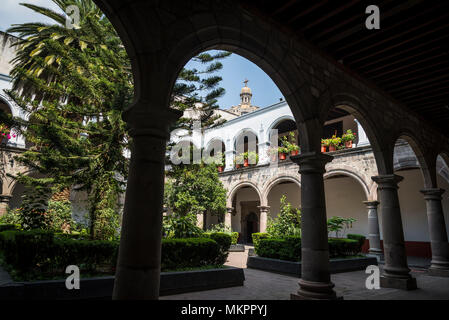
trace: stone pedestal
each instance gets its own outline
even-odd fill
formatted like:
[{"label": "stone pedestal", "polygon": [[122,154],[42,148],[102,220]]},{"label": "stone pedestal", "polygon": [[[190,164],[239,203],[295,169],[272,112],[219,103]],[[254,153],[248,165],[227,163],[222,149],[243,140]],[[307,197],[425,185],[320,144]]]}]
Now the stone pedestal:
[{"label": "stone pedestal", "polygon": [[262,233],[266,232],[267,225],[267,221],[268,213],[270,207],[268,206],[258,206],[258,207],[260,210],[260,219],[259,228],[259,232]]},{"label": "stone pedestal", "polygon": [[385,263],[380,283],[384,287],[408,290],[416,289],[416,280],[411,277],[407,262],[404,240],[404,236],[399,202],[397,188],[398,190],[398,184],[404,177],[392,174],[372,177],[373,181],[377,182],[380,201],[380,209],[382,216],[383,243]]},{"label": "stone pedestal", "polygon": [[379,202],[377,201],[364,201],[368,211],[368,227],[369,253],[375,256],[379,259],[383,259],[383,252],[381,248],[380,235],[379,223],[377,209]]},{"label": "stone pedestal", "polygon": [[113,292],[113,299],[157,299],[159,295],[161,249],[162,213],[166,143],[169,136],[170,125],[182,115],[179,111],[168,109],[152,108],[148,106],[140,109],[133,108],[124,117],[130,127],[129,132],[133,139],[131,148],[132,152],[128,177],[118,260]]},{"label": "stone pedestal", "polygon": [[334,285],[331,281],[330,276],[327,223],[325,199],[323,175],[325,171],[325,165],[333,159],[333,157],[325,154],[314,152],[308,152],[292,157],[291,160],[299,165],[299,171],[301,175],[302,223],[302,255],[301,278],[299,281],[299,289],[297,293],[291,295],[291,299],[336,299],[337,297],[333,289]]},{"label": "stone pedestal", "polygon": [[424,195],[426,202],[429,233],[431,244],[432,256],[431,265],[429,269],[429,274],[432,275],[449,277],[449,246],[441,199],[442,201],[442,194],[446,191],[442,189],[436,188],[434,189],[425,189],[421,191]]}]

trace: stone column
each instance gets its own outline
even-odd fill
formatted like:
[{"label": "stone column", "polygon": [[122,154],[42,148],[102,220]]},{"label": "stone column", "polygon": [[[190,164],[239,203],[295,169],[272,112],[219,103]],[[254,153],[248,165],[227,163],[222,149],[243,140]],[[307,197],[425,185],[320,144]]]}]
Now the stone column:
[{"label": "stone column", "polygon": [[224,222],[226,227],[232,228],[232,215],[234,208],[232,207],[227,207],[226,210],[225,216],[225,220]]},{"label": "stone column", "polygon": [[385,263],[380,283],[382,287],[403,289],[408,290],[416,289],[416,279],[411,277],[407,262],[402,222],[398,194],[398,183],[404,178],[400,176],[392,174],[388,175],[383,175],[372,177],[372,180],[378,184],[378,188],[380,204],[380,209],[382,217],[383,242]]},{"label": "stone column", "polygon": [[259,232],[262,233],[266,232],[267,225],[267,221],[268,213],[270,207],[268,206],[258,206],[258,207],[260,210],[260,219],[259,228]]},{"label": "stone column", "polygon": [[446,191],[443,189],[436,188],[434,189],[427,189],[421,190],[426,201],[429,232],[431,242],[432,258],[431,265],[429,269],[429,275],[442,276],[449,277],[449,246],[441,199],[442,201],[442,194]]},{"label": "stone column", "polygon": [[166,143],[169,136],[170,124],[174,123],[181,115],[180,111],[146,106],[140,109],[136,106],[123,116],[130,127],[129,133],[132,138],[131,157],[128,177],[118,260],[113,293],[113,299],[158,299],[160,279],[161,244],[165,157],[166,151]]},{"label": "stone column", "polygon": [[235,151],[233,150],[229,150],[225,151],[225,170],[223,171],[231,171],[235,168],[234,167]]},{"label": "stone column", "polygon": [[384,254],[381,248],[380,235],[378,216],[377,209],[379,202],[377,201],[363,201],[368,210],[368,225],[369,253],[378,256],[379,258]]},{"label": "stone column", "polygon": [[333,157],[329,155],[315,152],[308,152],[292,157],[291,160],[299,165],[299,171],[301,175],[302,223],[302,261],[301,278],[299,281],[299,289],[297,293],[291,295],[291,299],[337,299],[336,294],[333,289],[334,285],[331,281],[330,276],[327,222],[323,175],[325,171],[325,165],[332,160]]},{"label": "stone column", "polygon": [[0,195],[0,216],[5,215],[9,206],[9,203],[12,197],[13,196],[7,195]]}]

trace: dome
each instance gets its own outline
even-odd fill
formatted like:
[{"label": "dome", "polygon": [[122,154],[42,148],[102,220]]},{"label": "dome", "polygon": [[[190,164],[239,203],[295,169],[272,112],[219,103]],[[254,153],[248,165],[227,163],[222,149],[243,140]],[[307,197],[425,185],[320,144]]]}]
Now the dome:
[{"label": "dome", "polygon": [[241,94],[252,94],[251,89],[248,87],[246,86],[241,89]]}]

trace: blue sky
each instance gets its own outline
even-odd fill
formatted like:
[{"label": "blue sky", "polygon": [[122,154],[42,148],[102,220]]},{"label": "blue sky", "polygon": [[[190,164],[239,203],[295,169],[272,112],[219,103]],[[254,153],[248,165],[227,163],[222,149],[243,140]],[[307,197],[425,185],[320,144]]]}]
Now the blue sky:
[{"label": "blue sky", "polygon": [[[225,88],[226,93],[218,102],[221,108],[227,109],[234,105],[239,104],[240,99],[239,95],[245,78],[249,80],[248,85],[252,90],[253,95],[252,104],[261,107],[265,107],[273,104],[279,102],[279,98],[283,97],[280,91],[269,77],[258,67],[246,59],[236,54],[232,54],[229,58],[222,60],[223,68],[219,73],[223,79],[221,87]],[[54,9],[58,9],[56,5],[49,0],[1,0],[0,9],[0,31],[5,31],[13,24],[28,22],[48,22],[49,20],[18,4],[23,3],[29,3]]]}]

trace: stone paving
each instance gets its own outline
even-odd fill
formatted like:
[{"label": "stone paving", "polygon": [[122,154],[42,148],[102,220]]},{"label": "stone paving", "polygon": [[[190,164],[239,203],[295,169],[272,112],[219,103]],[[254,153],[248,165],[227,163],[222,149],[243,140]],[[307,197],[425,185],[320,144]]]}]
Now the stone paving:
[{"label": "stone paving", "polygon": [[[237,287],[182,294],[161,297],[160,300],[289,300],[290,294],[298,289],[297,278],[290,276],[278,274],[252,269],[246,269],[246,265],[247,251],[244,253],[230,253],[226,264],[233,266],[245,268],[245,284],[241,287]],[[365,281],[368,275],[363,271],[359,271],[335,274],[332,275],[332,281],[335,283],[337,294],[347,300],[426,300],[449,299],[449,278],[433,277],[428,276],[426,270],[412,267],[412,275],[417,278],[418,290],[410,291],[405,291],[394,289],[388,289],[382,288],[378,290],[368,290],[365,286]]]}]

